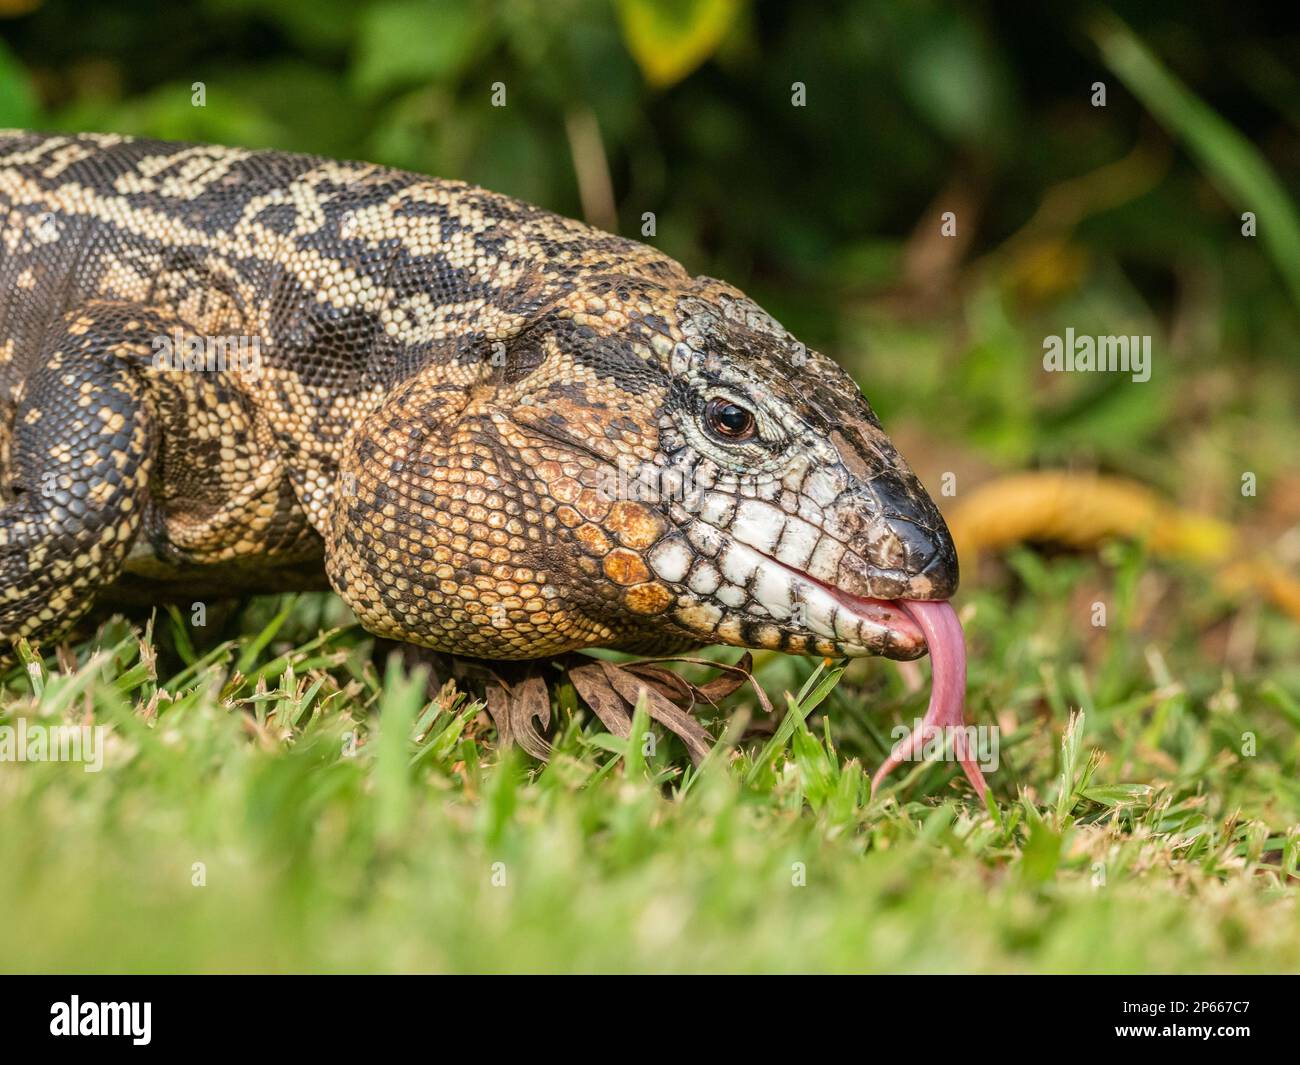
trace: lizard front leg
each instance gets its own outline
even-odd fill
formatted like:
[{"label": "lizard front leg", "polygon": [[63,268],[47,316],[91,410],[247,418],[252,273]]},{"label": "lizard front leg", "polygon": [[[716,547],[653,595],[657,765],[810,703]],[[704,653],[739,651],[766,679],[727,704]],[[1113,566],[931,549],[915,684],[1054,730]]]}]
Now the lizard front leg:
[{"label": "lizard front leg", "polygon": [[142,372],[157,324],[124,304],[92,304],[66,315],[47,332],[40,357],[20,389],[12,430],[9,502],[0,509],[0,648],[21,637],[47,641],[65,632],[92,605],[97,592],[116,578],[141,526],[157,444],[156,424]]}]

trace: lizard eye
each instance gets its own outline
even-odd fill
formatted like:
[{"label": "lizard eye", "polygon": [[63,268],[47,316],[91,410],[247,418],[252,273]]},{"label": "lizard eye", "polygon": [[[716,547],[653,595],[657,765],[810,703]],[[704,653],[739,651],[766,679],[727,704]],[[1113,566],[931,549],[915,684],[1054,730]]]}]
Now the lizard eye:
[{"label": "lizard eye", "polygon": [[755,418],[752,412],[726,398],[714,398],[708,402],[705,411],[705,421],[708,428],[716,435],[725,440],[732,441],[746,440],[753,436],[755,431]]}]

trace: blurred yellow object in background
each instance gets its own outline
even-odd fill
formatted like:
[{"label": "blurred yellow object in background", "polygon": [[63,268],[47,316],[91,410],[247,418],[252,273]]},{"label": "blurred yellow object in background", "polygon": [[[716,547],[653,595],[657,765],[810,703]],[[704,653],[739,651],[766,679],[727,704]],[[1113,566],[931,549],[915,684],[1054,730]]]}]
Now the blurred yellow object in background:
[{"label": "blurred yellow object in background", "polygon": [[1221,566],[1216,578],[1222,591],[1235,597],[1257,590],[1293,617],[1300,621],[1300,581],[1282,571],[1280,563],[1264,558],[1241,558],[1242,546],[1235,530],[1221,520],[1180,509],[1143,484],[1116,477],[1053,471],[1012,475],[980,486],[946,515],[960,558],[969,559],[982,552],[998,550],[1025,541],[1048,541],[1079,549],[1089,548],[1115,536],[1144,541],[1156,555]]}]

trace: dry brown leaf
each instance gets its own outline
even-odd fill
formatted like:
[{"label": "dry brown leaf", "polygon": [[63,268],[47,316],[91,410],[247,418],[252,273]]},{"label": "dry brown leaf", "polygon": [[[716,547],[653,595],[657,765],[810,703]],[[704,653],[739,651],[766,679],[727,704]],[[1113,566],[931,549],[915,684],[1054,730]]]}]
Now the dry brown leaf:
[{"label": "dry brown leaf", "polygon": [[654,686],[614,664],[602,663],[608,682],[634,707],[644,691],[648,714],[679,736],[686,746],[694,764],[699,765],[712,747],[712,738],[702,726],[673,703]]},{"label": "dry brown leaf", "polygon": [[625,702],[610,684],[600,662],[594,662],[569,669],[568,675],[578,694],[611,734],[626,739],[630,734],[630,719]]},{"label": "dry brown leaf", "polygon": [[[625,739],[630,736],[632,716],[638,699],[644,690],[649,716],[681,738],[695,764],[699,764],[713,746],[713,736],[690,715],[701,702],[713,707],[749,682],[765,712],[772,713],[770,701],[752,677],[752,656],[747,653],[734,665],[687,657],[649,659],[618,665],[578,654],[567,655],[552,664],[563,666],[580,699],[612,734]],[[533,757],[545,761],[552,751],[543,734],[551,722],[551,693],[545,666],[534,663],[489,663],[438,656],[433,676],[450,676],[483,690],[485,706],[497,730],[499,745],[504,748],[517,744]],[[662,664],[668,662],[685,662],[718,670],[720,675],[698,686]]]}]

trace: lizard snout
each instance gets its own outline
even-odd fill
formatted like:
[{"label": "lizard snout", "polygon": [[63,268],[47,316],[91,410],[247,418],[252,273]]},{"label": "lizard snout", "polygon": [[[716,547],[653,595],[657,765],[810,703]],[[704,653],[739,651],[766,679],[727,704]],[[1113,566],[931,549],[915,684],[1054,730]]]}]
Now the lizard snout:
[{"label": "lizard snout", "polygon": [[867,554],[870,570],[867,576],[875,594],[881,598],[932,599],[948,599],[955,593],[958,582],[958,568],[954,546],[945,526],[937,532],[904,518],[891,518],[884,521],[884,530]]},{"label": "lizard snout", "polygon": [[841,565],[841,582],[851,593],[885,599],[939,600],[951,598],[959,584],[959,567],[954,543],[943,517],[915,475],[906,470],[875,478],[870,484],[844,493],[831,512],[829,525],[842,535],[848,548]]}]

